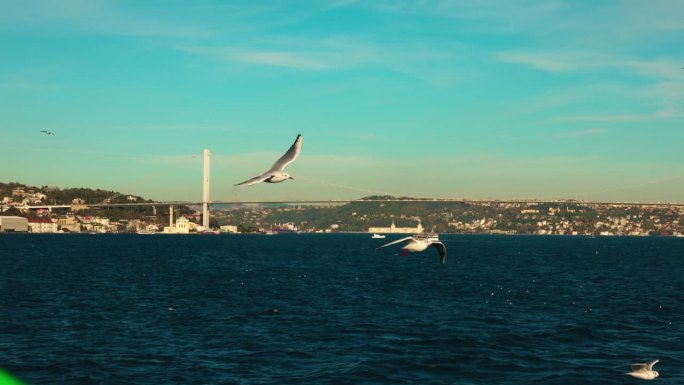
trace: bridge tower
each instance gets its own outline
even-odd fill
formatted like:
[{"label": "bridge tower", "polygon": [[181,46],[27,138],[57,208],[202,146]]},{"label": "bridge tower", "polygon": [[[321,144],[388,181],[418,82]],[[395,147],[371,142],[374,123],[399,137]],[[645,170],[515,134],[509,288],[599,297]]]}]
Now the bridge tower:
[{"label": "bridge tower", "polygon": [[203,195],[202,204],[203,206],[202,219],[203,217],[202,224],[205,229],[209,229],[209,202],[210,180],[210,153],[208,149],[204,149],[204,161],[203,184]]}]

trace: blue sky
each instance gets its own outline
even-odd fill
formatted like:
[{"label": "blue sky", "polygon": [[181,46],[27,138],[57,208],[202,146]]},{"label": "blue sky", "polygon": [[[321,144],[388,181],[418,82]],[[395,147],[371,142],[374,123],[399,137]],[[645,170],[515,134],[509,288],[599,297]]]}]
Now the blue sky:
[{"label": "blue sky", "polygon": [[[376,194],[469,198],[566,198],[595,200],[684,202],[684,2],[678,1],[302,1],[214,1],[0,0],[0,180],[31,184],[110,189],[161,200],[201,200],[201,152],[205,147],[212,151],[212,199],[344,199]],[[290,145],[299,132],[305,138],[301,157],[287,169],[296,180],[235,189],[232,185],[265,171]],[[56,136],[41,135],[40,130],[54,131]]]}]

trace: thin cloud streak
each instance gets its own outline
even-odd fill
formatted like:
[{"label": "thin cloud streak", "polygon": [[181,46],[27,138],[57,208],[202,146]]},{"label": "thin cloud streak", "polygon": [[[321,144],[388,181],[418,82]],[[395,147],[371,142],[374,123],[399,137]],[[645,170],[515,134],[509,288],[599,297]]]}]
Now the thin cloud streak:
[{"label": "thin cloud streak", "polygon": [[585,129],[560,133],[556,137],[565,138],[573,138],[591,136],[601,135],[606,133],[606,130],[602,128],[589,128]]},{"label": "thin cloud streak", "polygon": [[555,118],[559,121],[574,121],[597,122],[628,122],[649,121],[678,118],[682,116],[681,112],[677,110],[662,110],[649,114],[632,114],[610,115],[586,115],[566,116]]},{"label": "thin cloud streak", "polygon": [[623,58],[602,52],[582,51],[553,51],[531,52],[517,52],[507,51],[495,53],[494,58],[500,62],[524,65],[543,71],[554,73],[565,73],[602,70],[607,71],[622,71],[630,74],[653,79],[668,80],[684,80],[684,73],[681,69],[681,63],[671,60],[656,59],[650,60],[638,60]]},{"label": "thin cloud streak", "polygon": [[480,76],[475,70],[459,70],[460,62],[459,57],[473,54],[468,47],[457,43],[444,46],[425,47],[420,41],[405,41],[400,44],[391,44],[376,42],[371,39],[363,40],[346,36],[334,36],[329,38],[312,39],[285,37],[277,37],[255,40],[250,47],[239,46],[179,45],[173,47],[178,51],[208,58],[220,62],[277,67],[295,70],[320,72],[346,70],[383,69],[391,73],[417,79],[436,87],[452,86],[456,84],[472,81]]},{"label": "thin cloud streak", "polygon": [[250,50],[234,47],[177,46],[178,50],[184,52],[207,57],[219,61],[280,67],[299,70],[312,70],[317,71],[338,69],[352,67],[358,64],[361,61],[353,59],[354,54],[349,52],[302,51],[289,51],[282,49],[267,50],[269,49]]},{"label": "thin cloud streak", "polygon": [[495,54],[495,59],[501,62],[526,65],[539,70],[554,73],[575,72],[580,71],[602,69],[616,67],[617,63],[604,54],[597,54],[589,52],[569,51],[563,52],[500,52]]}]

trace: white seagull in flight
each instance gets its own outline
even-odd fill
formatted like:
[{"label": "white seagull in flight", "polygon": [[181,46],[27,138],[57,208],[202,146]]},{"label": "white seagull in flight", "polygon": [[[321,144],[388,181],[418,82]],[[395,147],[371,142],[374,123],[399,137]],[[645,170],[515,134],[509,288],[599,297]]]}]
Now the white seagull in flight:
[{"label": "white seagull in flight", "polygon": [[421,252],[425,250],[429,247],[433,247],[438,251],[441,263],[444,265],[446,260],[446,248],[443,243],[439,241],[435,235],[423,234],[420,234],[403,238],[391,242],[377,248],[378,249],[402,242],[407,240],[407,244],[402,248],[405,253],[412,252]]},{"label": "white seagull in flight", "polygon": [[646,363],[632,364],[631,367],[632,371],[625,374],[638,378],[645,380],[652,380],[658,377],[659,373],[656,371],[652,370],[653,366],[660,360],[654,360]]},{"label": "white seagull in flight", "polygon": [[39,131],[48,135],[52,135],[54,136],[55,134],[53,132],[45,130],[43,130]]},{"label": "white seagull in flight", "polygon": [[247,186],[262,182],[273,183],[277,183],[282,182],[288,179],[294,179],[288,173],[284,172],[284,168],[295,160],[301,152],[302,146],[302,137],[300,133],[297,137],[294,143],[284,155],[275,162],[269,170],[262,174],[240,183],[236,184],[236,186],[242,185]]}]

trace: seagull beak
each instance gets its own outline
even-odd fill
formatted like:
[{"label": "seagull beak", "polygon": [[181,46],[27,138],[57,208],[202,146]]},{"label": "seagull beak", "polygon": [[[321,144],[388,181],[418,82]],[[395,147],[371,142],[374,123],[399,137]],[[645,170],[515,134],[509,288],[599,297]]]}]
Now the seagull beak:
[{"label": "seagull beak", "polygon": [[294,178],[290,176],[289,179],[294,179]]}]

